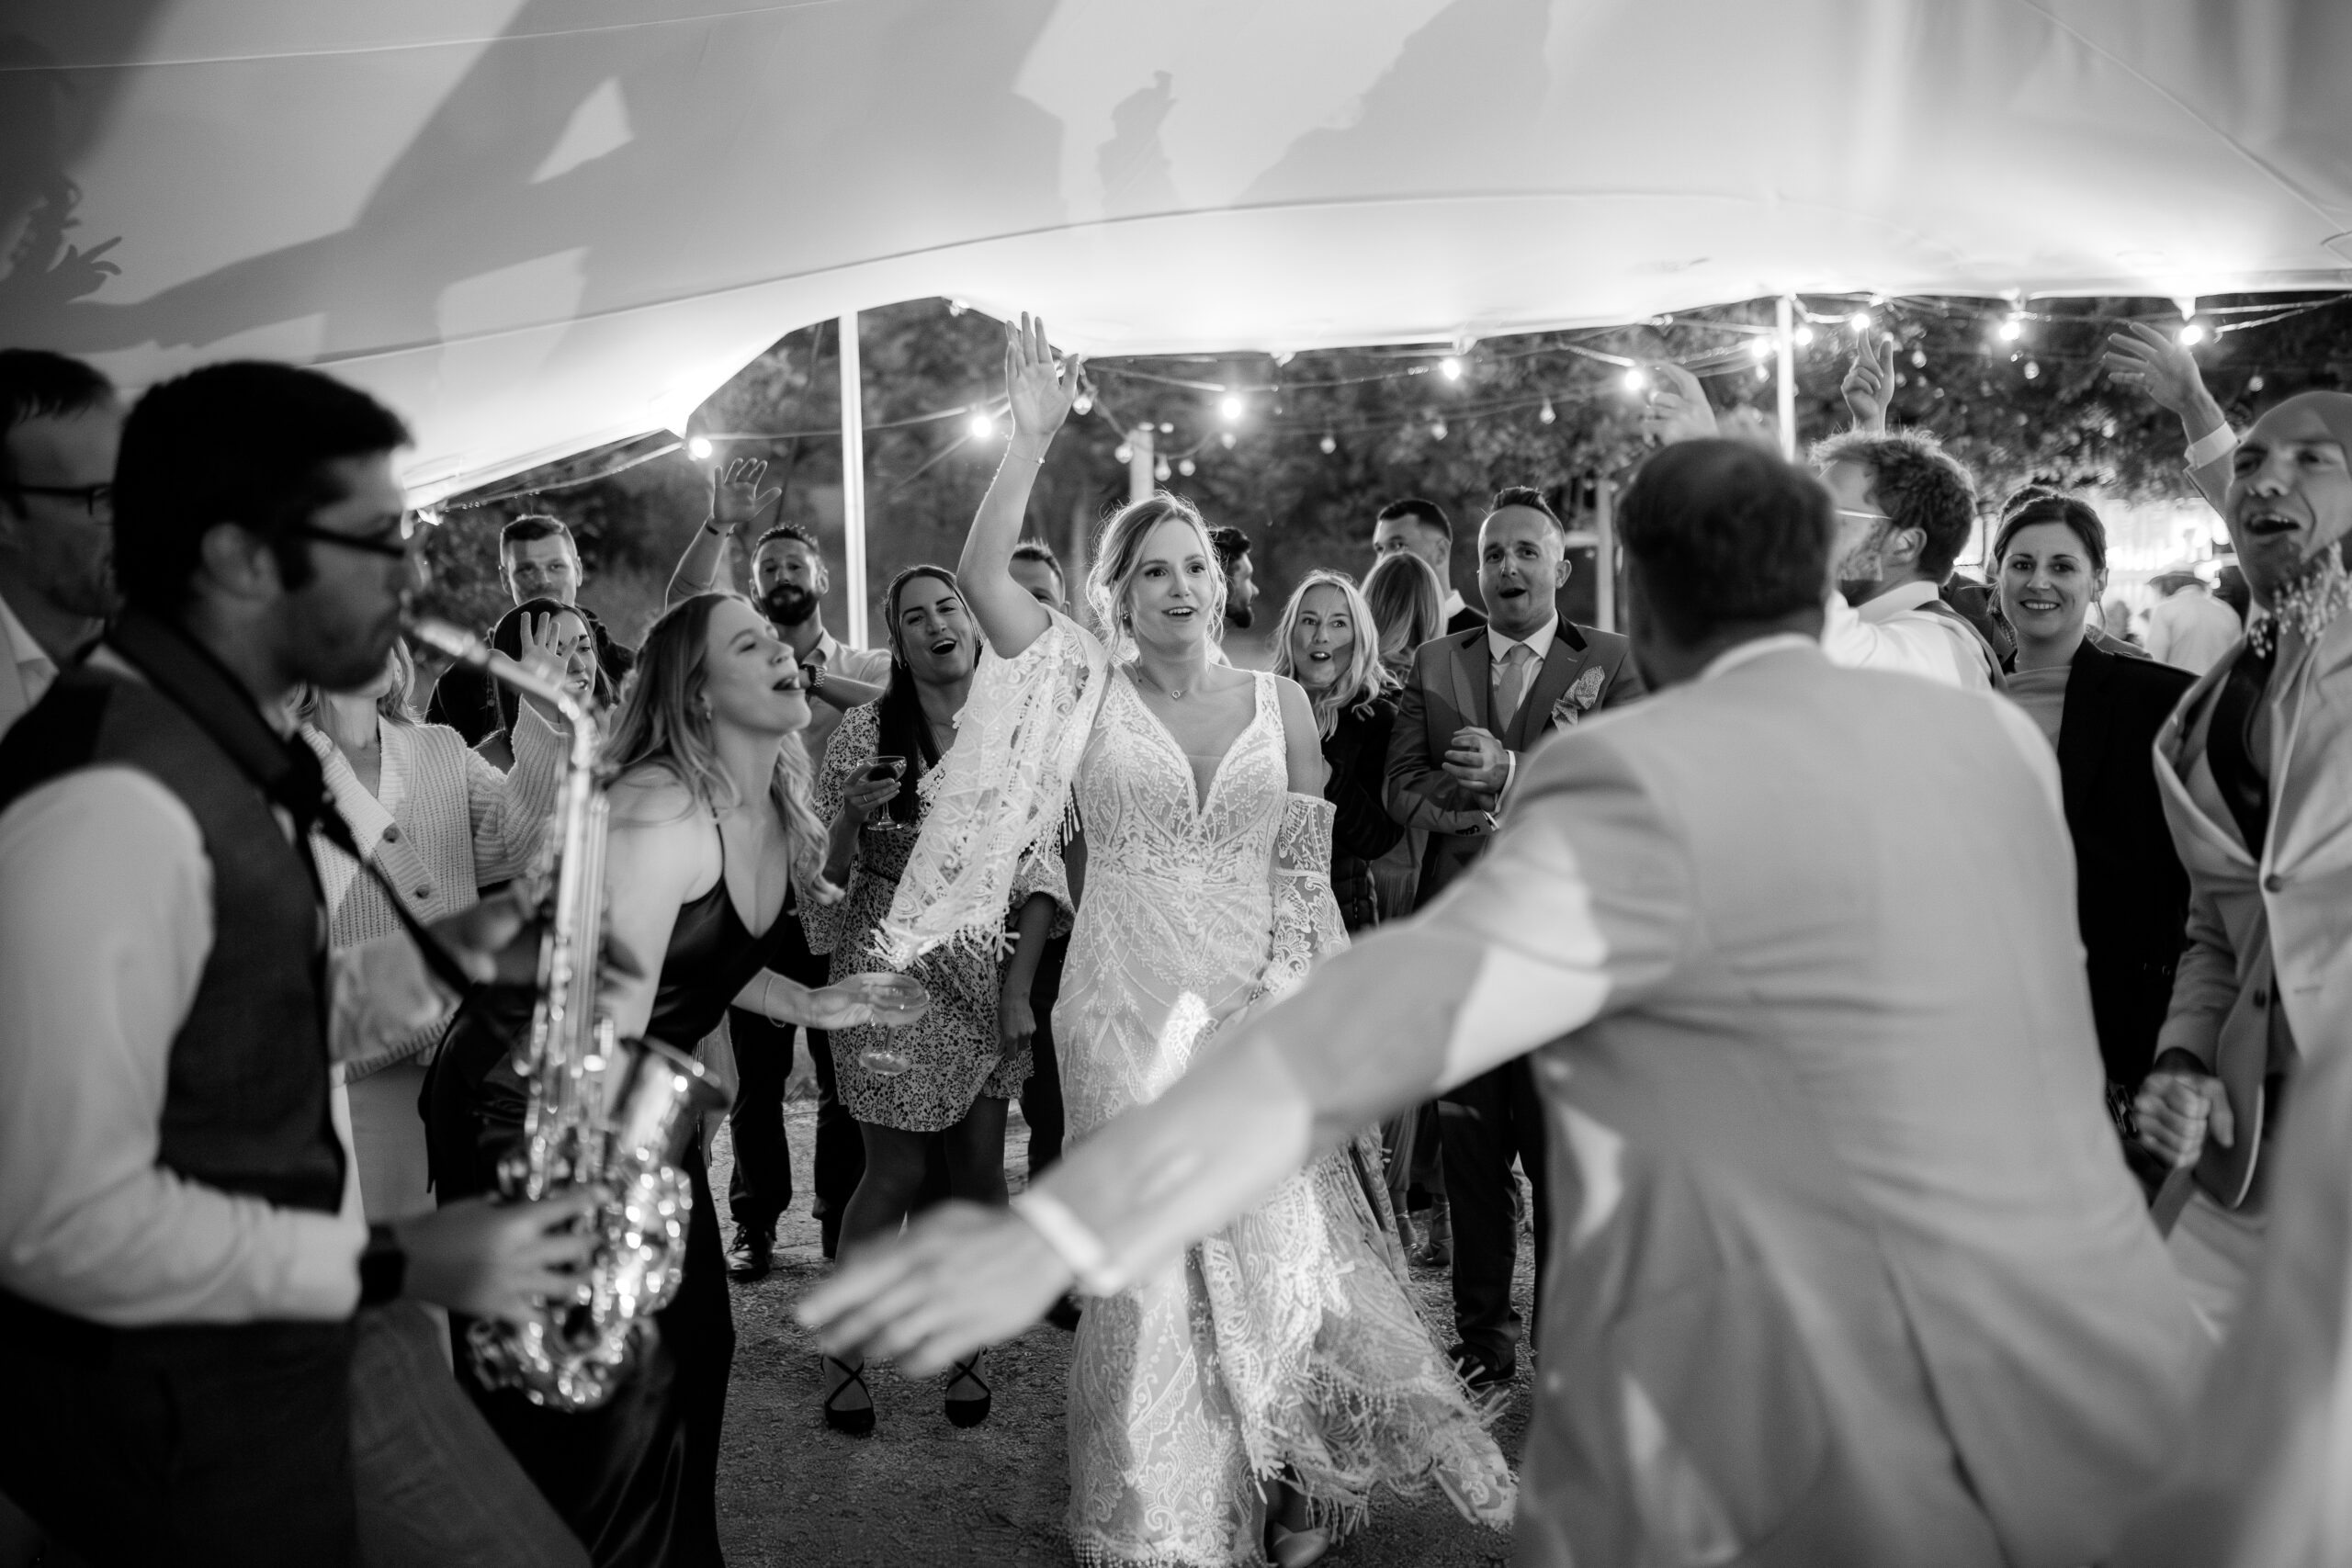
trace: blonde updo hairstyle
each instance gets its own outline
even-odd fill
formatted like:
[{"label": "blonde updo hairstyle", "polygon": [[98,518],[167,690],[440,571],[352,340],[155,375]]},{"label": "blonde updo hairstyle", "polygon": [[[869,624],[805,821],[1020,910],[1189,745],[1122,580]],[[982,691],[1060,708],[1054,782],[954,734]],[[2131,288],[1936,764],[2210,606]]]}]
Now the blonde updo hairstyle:
[{"label": "blonde updo hairstyle", "polygon": [[1144,564],[1144,546],[1150,534],[1163,523],[1176,519],[1187,524],[1198,538],[1200,552],[1210,562],[1212,583],[1209,598],[1204,606],[1212,642],[1221,639],[1227,597],[1226,581],[1205,521],[1190,501],[1163,491],[1125,505],[1112,515],[1103,527],[1086,581],[1087,601],[1114,659],[1131,659],[1137,649],[1127,617],[1133,585]]}]

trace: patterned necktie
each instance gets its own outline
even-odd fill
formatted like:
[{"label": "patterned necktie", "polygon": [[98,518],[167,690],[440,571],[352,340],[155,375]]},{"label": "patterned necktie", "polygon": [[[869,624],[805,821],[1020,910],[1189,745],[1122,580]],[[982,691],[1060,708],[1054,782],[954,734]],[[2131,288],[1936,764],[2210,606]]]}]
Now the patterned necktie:
[{"label": "patterned necktie", "polygon": [[1496,718],[1498,728],[1509,728],[1528,691],[1535,661],[1533,649],[1525,643],[1512,643],[1506,651],[1495,695]]},{"label": "patterned necktie", "polygon": [[2249,853],[2259,863],[2263,853],[2270,808],[2269,784],[2252,756],[2251,730],[2277,659],[2276,638],[2256,647],[2249,645],[2240,652],[2216,697],[2208,733],[2207,754],[2213,779],[2243,837]]}]

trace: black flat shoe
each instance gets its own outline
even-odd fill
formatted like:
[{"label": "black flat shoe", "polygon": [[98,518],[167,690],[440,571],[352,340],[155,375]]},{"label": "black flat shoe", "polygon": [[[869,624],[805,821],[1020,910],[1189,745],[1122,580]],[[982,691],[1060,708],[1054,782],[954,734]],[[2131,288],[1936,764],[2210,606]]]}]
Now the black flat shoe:
[{"label": "black flat shoe", "polygon": [[[870,1390],[865,1381],[863,1364],[854,1369],[833,1358],[823,1357],[826,1365],[842,1368],[846,1376],[824,1399],[822,1408],[826,1425],[834,1431],[854,1437],[870,1435],[875,1427],[875,1415]],[[868,1402],[864,1407],[842,1408],[834,1403],[853,1385],[866,1394]]]},{"label": "black flat shoe", "polygon": [[1453,1346],[1447,1353],[1455,1372],[1469,1391],[1478,1393],[1509,1385],[1513,1380],[1516,1366],[1498,1368],[1481,1353],[1465,1343]]},{"label": "black flat shoe", "polygon": [[959,1399],[950,1396],[944,1402],[944,1414],[952,1425],[962,1429],[976,1427],[986,1420],[992,1407],[992,1391],[977,1371],[981,1358],[977,1353],[970,1360],[955,1363],[948,1385],[951,1389],[959,1382],[967,1381],[979,1384],[983,1392],[978,1399]]},{"label": "black flat shoe", "polygon": [[729,1278],[740,1282],[752,1282],[766,1277],[773,1269],[773,1242],[771,1237],[740,1231],[737,1239],[727,1254],[727,1270]]}]

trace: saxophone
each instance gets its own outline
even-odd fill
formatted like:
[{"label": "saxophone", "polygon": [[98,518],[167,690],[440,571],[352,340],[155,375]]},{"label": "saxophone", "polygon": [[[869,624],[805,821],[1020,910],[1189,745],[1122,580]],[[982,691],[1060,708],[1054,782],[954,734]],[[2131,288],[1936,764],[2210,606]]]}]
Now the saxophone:
[{"label": "saxophone", "polygon": [[527,1089],[523,1145],[500,1163],[499,1189],[507,1200],[537,1200],[582,1187],[600,1188],[607,1198],[588,1218],[600,1242],[572,1298],[548,1303],[538,1318],[521,1325],[477,1319],[468,1331],[474,1372],[485,1387],[516,1389],[536,1404],[569,1413],[603,1405],[659,1332],[651,1315],[673,1299],[683,1273],[693,1192],[679,1164],[707,1113],[726,1107],[728,1095],[696,1061],[659,1042],[618,1039],[614,1021],[597,1005],[608,804],[596,717],[581,699],[447,622],[427,619],[410,627],[419,639],[561,712],[570,727],[569,752],[555,816],[536,877],[540,887],[552,882],[551,917],[542,942],[532,1025],[512,1063]]}]

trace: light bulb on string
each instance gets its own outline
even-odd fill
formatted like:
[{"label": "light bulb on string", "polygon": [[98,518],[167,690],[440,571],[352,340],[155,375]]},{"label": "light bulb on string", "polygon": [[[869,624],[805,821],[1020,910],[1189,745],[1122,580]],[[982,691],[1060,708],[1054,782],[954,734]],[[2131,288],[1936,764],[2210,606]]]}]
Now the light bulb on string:
[{"label": "light bulb on string", "polygon": [[1849,315],[1847,324],[1857,333],[1866,333],[1871,329],[1872,319],[1869,311],[1857,310]]},{"label": "light bulb on string", "polygon": [[2208,328],[2192,317],[2184,323],[2177,335],[2177,340],[2182,345],[2192,347],[2207,340],[2210,335]]},{"label": "light bulb on string", "polygon": [[1081,416],[1089,414],[1093,407],[1093,399],[1091,393],[1081,390],[1074,399],[1072,404],[1072,412]]},{"label": "light bulb on string", "polygon": [[2023,374],[2027,379],[2037,379],[2041,374],[2041,367],[2037,362],[2030,360],[2023,366]]},{"label": "light bulb on string", "polygon": [[1442,441],[1447,438],[1449,433],[1447,424],[1442,416],[1432,421],[1429,428],[1430,436],[1434,439]]},{"label": "light bulb on string", "polygon": [[1649,382],[1648,375],[1641,367],[1635,366],[1625,370],[1620,379],[1623,388],[1627,392],[1640,392],[1647,387]]},{"label": "light bulb on string", "polygon": [[1173,434],[1174,429],[1172,423],[1162,422],[1158,427],[1159,431],[1161,434]]},{"label": "light bulb on string", "polygon": [[987,440],[996,434],[996,423],[992,416],[984,412],[975,412],[967,422],[967,434],[972,440]]},{"label": "light bulb on string", "polygon": [[1915,347],[1909,356],[1911,365],[1916,368],[1924,368],[1927,363],[1928,356],[1924,349]]},{"label": "light bulb on string", "polygon": [[1754,367],[1756,378],[1758,382],[1770,382],[1772,373],[1771,367],[1769,364],[1760,362]]},{"label": "light bulb on string", "polygon": [[1334,454],[1337,449],[1337,444],[1335,436],[1329,434],[1325,434],[1318,444],[1321,451],[1327,456]]},{"label": "light bulb on string", "polygon": [[687,453],[692,459],[697,462],[707,460],[712,456],[714,449],[713,444],[706,437],[698,435],[690,438],[686,445]]},{"label": "light bulb on string", "polygon": [[1442,377],[1449,381],[1459,381],[1464,374],[1464,365],[1459,357],[1449,355],[1440,359],[1439,369]]},{"label": "light bulb on string", "polygon": [[1813,343],[1815,335],[1811,324],[1798,326],[1793,334],[1796,344],[1801,347],[1807,346]]},{"label": "light bulb on string", "polygon": [[1218,411],[1222,418],[1228,423],[1238,423],[1243,416],[1246,407],[1244,400],[1237,394],[1228,392],[1219,400]]},{"label": "light bulb on string", "polygon": [[1156,461],[1154,468],[1155,479],[1165,484],[1170,477],[1171,469],[1169,461],[1163,456]]},{"label": "light bulb on string", "polygon": [[1547,425],[1555,423],[1557,416],[1552,400],[1546,396],[1538,413],[1539,422]]},{"label": "light bulb on string", "polygon": [[1132,445],[1123,442],[1114,448],[1114,457],[1118,463],[1125,464],[1131,462],[1135,453]]},{"label": "light bulb on string", "polygon": [[1234,432],[1227,431],[1221,434],[1220,440],[1223,446],[1229,451],[1237,445],[1238,437]]},{"label": "light bulb on string", "polygon": [[2024,332],[2024,321],[2021,315],[2012,314],[2002,321],[1996,330],[1996,335],[2003,342],[2014,343],[2020,339]]},{"label": "light bulb on string", "polygon": [[1196,465],[1193,457],[1187,457],[1179,460],[1177,469],[1180,474],[1185,477],[1192,477],[1196,471]]},{"label": "light bulb on string", "polygon": [[1759,361],[1770,359],[1774,354],[1776,347],[1775,340],[1768,336],[1758,336],[1751,340],[1750,351],[1755,358]]},{"label": "light bulb on string", "polygon": [[2246,385],[2249,392],[2259,392],[2265,388],[2265,378],[2261,374],[2257,373],[2249,378]]}]

